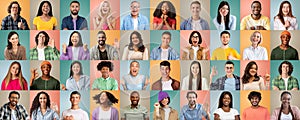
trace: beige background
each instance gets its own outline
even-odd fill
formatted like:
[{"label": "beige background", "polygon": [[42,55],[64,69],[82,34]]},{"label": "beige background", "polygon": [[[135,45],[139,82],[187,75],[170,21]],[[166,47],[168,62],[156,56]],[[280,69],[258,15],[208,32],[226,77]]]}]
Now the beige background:
[{"label": "beige background", "polygon": [[[53,61],[48,61],[50,62],[52,66],[51,70],[50,75],[60,81],[60,62],[59,60],[55,60]],[[30,63],[30,70],[36,68],[37,68],[38,73],[38,77],[40,77],[42,75],[41,66],[40,66],[43,61],[33,60],[31,60]],[[68,74],[70,73],[66,73],[64,74]],[[30,84],[29,82],[28,84]]]},{"label": "beige background", "polygon": [[[271,95],[272,99],[270,100],[271,102],[271,116],[275,108],[280,107],[281,105],[281,99],[280,101],[281,93],[284,91],[271,91]],[[298,107],[299,109],[300,105],[300,101],[299,103],[300,98],[299,93],[300,95],[300,91],[289,91],[292,95],[291,102],[290,100],[290,105],[293,105]]]},{"label": "beige background", "polygon": [[[20,98],[18,102],[18,104],[19,104],[23,105],[26,109],[28,114],[29,114],[30,105],[28,104],[32,104],[28,102],[30,101],[29,99],[30,95],[29,97],[29,92],[27,91],[18,91],[20,94]],[[11,91],[0,91],[0,97],[1,95],[0,104],[1,107],[5,104],[9,102],[9,98],[8,100],[9,94]]]}]

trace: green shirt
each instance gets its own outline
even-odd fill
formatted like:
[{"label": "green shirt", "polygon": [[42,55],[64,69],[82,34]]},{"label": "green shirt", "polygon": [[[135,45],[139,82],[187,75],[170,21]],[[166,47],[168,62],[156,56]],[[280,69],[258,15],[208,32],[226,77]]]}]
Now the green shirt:
[{"label": "green shirt", "polygon": [[131,108],[131,105],[129,105],[127,106],[122,109],[121,110],[121,118],[128,118],[126,119],[130,118],[128,119],[133,118],[138,118],[142,116],[145,118],[149,118],[148,113],[148,109],[146,107],[139,105],[135,108]]},{"label": "green shirt", "polygon": [[[282,80],[281,76],[277,76],[272,82],[272,86],[276,86],[276,87],[280,89],[278,90],[285,90],[286,86],[285,88],[285,83],[283,79]],[[291,76],[290,76],[288,80],[288,83],[287,90],[290,90],[294,88],[298,88],[299,90],[298,81],[295,77]]]},{"label": "green shirt", "polygon": [[[57,47],[51,48],[53,47],[46,46],[44,50],[45,60],[59,60],[60,58],[60,52],[55,48]],[[30,60],[38,60],[38,51],[36,47],[30,50]]]},{"label": "green shirt", "polygon": [[271,53],[271,60],[299,60],[298,55],[298,53],[296,49],[290,46],[286,49],[288,50],[282,50],[279,45],[278,47],[274,48]]},{"label": "green shirt", "polygon": [[102,78],[98,78],[94,80],[92,87],[92,89],[107,90],[118,90],[118,82],[113,78],[111,78],[109,77],[105,79],[101,77]]},{"label": "green shirt", "polygon": [[60,90],[60,82],[56,79],[53,77],[51,75],[49,80],[43,80],[40,76],[38,79],[34,80],[32,86],[30,86],[30,89],[33,90]]}]

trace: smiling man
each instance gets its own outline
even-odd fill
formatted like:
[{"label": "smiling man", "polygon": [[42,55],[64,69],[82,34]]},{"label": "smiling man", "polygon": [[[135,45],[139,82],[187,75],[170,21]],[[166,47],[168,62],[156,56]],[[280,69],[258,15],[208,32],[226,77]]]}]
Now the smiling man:
[{"label": "smiling man", "polygon": [[87,30],[88,28],[87,20],[85,18],[78,15],[80,10],[80,3],[77,1],[72,1],[70,4],[70,9],[71,15],[63,18],[61,28],[63,30]]},{"label": "smiling man", "polygon": [[140,13],[140,3],[137,1],[132,1],[130,5],[130,9],[131,13],[129,15],[125,16],[121,22],[121,30],[149,30],[149,23],[148,18]]},{"label": "smiling man", "polygon": [[272,80],[272,86],[273,90],[299,90],[299,86],[297,78],[296,78],[293,76],[292,75],[294,67],[293,66],[291,62],[287,61],[283,61],[278,68],[279,75]]},{"label": "smiling man", "polygon": [[81,97],[81,94],[77,91],[73,91],[70,96],[71,108],[64,111],[63,110],[62,116],[63,120],[88,120],[89,118],[87,112],[81,109],[79,105]]},{"label": "smiling man", "polygon": [[147,87],[149,83],[145,75],[143,75],[139,74],[140,66],[139,62],[137,61],[132,61],[130,64],[130,70],[129,74],[126,75],[122,77],[120,84],[121,82],[122,87],[120,86],[122,90],[146,90]]},{"label": "smiling man", "polygon": [[261,14],[262,7],[260,6],[262,6],[260,2],[258,1],[253,1],[251,5],[251,9],[252,13],[251,14],[244,17],[241,22],[240,26],[240,30],[270,30],[270,22],[268,17]]},{"label": "smiling man", "polygon": [[21,8],[18,2],[16,1],[12,1],[8,7],[8,11],[9,15],[5,17],[2,21],[1,28],[1,30],[29,30],[28,24],[27,24],[26,20],[22,17],[20,15],[21,12]]},{"label": "smiling man", "polygon": [[24,106],[20,104],[18,104],[18,102],[20,98],[20,94],[16,91],[11,91],[9,94],[9,98],[8,96],[9,102],[3,105],[0,109],[0,120],[29,120],[29,116]]},{"label": "smiling man", "polygon": [[97,69],[97,70],[101,72],[101,77],[94,80],[92,87],[93,90],[118,90],[118,82],[113,78],[111,78],[109,74],[113,71],[114,67],[113,63],[109,61],[103,61],[99,63],[98,62]]},{"label": "smiling man", "polygon": [[145,107],[139,104],[140,96],[139,92],[135,91],[134,91],[130,93],[130,97],[131,105],[129,105],[125,107],[122,109],[121,110],[121,120],[130,120],[132,119],[137,120],[149,120],[148,109]]},{"label": "smiling man", "polygon": [[180,88],[180,82],[170,77],[170,70],[171,72],[170,62],[166,61],[162,61],[160,64],[160,68],[161,78],[154,83],[153,82],[152,89],[153,90],[179,90]]},{"label": "smiling man", "polygon": [[267,108],[259,105],[260,100],[261,102],[262,96],[261,98],[261,93],[254,91],[252,91],[248,96],[248,100],[249,100],[252,106],[249,107],[245,109],[242,115],[242,120],[270,120],[270,114]]}]

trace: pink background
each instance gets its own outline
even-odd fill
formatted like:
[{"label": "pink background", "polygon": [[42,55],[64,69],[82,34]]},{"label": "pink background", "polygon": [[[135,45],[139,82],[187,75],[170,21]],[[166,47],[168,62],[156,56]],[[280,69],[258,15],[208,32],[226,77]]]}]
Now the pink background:
[{"label": "pink background", "polygon": [[[59,50],[60,50],[60,46],[59,48],[60,42],[60,31],[58,30],[45,30],[45,32],[49,35],[50,39],[49,40],[49,44],[47,45],[50,45],[50,40],[53,39],[55,40],[55,47]],[[36,46],[35,38],[36,36],[40,31],[41,30],[30,30],[30,47],[31,49]]]},{"label": "pink background", "polygon": [[[256,1],[254,0],[240,0],[240,20],[241,22],[242,18],[252,13],[251,9],[251,5],[253,1]],[[261,14],[270,18],[270,0],[257,0],[260,1],[261,5]]]}]

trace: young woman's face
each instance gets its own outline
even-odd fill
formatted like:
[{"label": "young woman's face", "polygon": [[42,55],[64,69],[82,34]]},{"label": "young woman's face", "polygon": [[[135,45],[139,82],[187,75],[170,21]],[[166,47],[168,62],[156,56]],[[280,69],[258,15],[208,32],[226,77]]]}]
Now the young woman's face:
[{"label": "young woman's face", "polygon": [[47,101],[47,96],[44,94],[40,94],[39,99],[39,103],[40,101],[41,106],[44,105],[46,105]]},{"label": "young woman's face", "polygon": [[250,69],[249,72],[250,75],[253,76],[256,74],[257,74],[257,66],[254,64],[253,64]]},{"label": "young woman's face", "polygon": [[164,2],[161,8],[163,14],[166,15],[169,11],[169,7],[167,3],[165,2]]},{"label": "young woman's face", "polygon": [[102,4],[102,7],[101,11],[103,14],[107,14],[109,12],[110,8],[109,9],[109,4],[105,2],[105,3]]},{"label": "young woman's face", "polygon": [[50,7],[48,3],[44,3],[42,7],[42,13],[44,14],[48,14],[50,11]]},{"label": "young woman's face", "polygon": [[194,33],[191,40],[192,40],[192,46],[198,46],[199,38],[198,34],[196,33]]},{"label": "young woman's face", "polygon": [[79,41],[79,37],[78,33],[74,33],[71,37],[71,41],[73,45],[73,46],[77,46],[77,45]]},{"label": "young woman's face", "polygon": [[290,11],[290,5],[287,3],[285,3],[284,5],[283,3],[282,12],[284,15],[288,15],[288,14]]},{"label": "young woman's face", "polygon": [[107,95],[104,91],[100,96],[99,100],[100,98],[100,104],[106,103],[108,100],[108,99]]},{"label": "young woman's face", "polygon": [[107,78],[109,75],[110,70],[109,67],[104,67],[106,66],[102,67],[103,68],[99,71],[102,73],[102,77]]},{"label": "young woman's face", "polygon": [[231,102],[231,99],[229,95],[227,94],[225,94],[222,100],[223,100],[223,106],[229,106],[230,102]]},{"label": "young woman's face", "polygon": [[72,67],[73,76],[74,75],[78,75],[80,71],[80,69],[81,69],[79,64],[77,63],[75,63]]},{"label": "young woman's face", "polygon": [[289,106],[290,104],[291,99],[291,95],[287,94],[284,94],[281,99],[282,105],[285,106]]},{"label": "young woman's face", "polygon": [[229,11],[229,9],[228,5],[224,5],[224,6],[220,8],[220,11],[223,16],[227,16]]},{"label": "young woman's face", "polygon": [[252,36],[251,40],[252,44],[258,45],[259,41],[260,43],[261,38],[261,34],[259,33],[254,33]]},{"label": "young woman's face", "polygon": [[9,41],[11,42],[12,46],[14,46],[18,45],[19,41],[18,35],[17,34],[13,34],[10,38]]},{"label": "young woman's face", "polygon": [[21,67],[17,64],[13,64],[11,67],[10,72],[12,75],[13,76],[17,75],[19,72],[19,67]]},{"label": "young woman's face", "polygon": [[164,106],[168,105],[169,100],[167,99],[169,98],[164,98],[161,102]]},{"label": "young woman's face", "polygon": [[140,41],[137,35],[135,34],[134,33],[131,37],[131,38],[133,45],[138,45]]},{"label": "young woman's face", "polygon": [[198,75],[200,71],[199,70],[199,65],[196,63],[191,66],[191,71],[193,75]]}]

